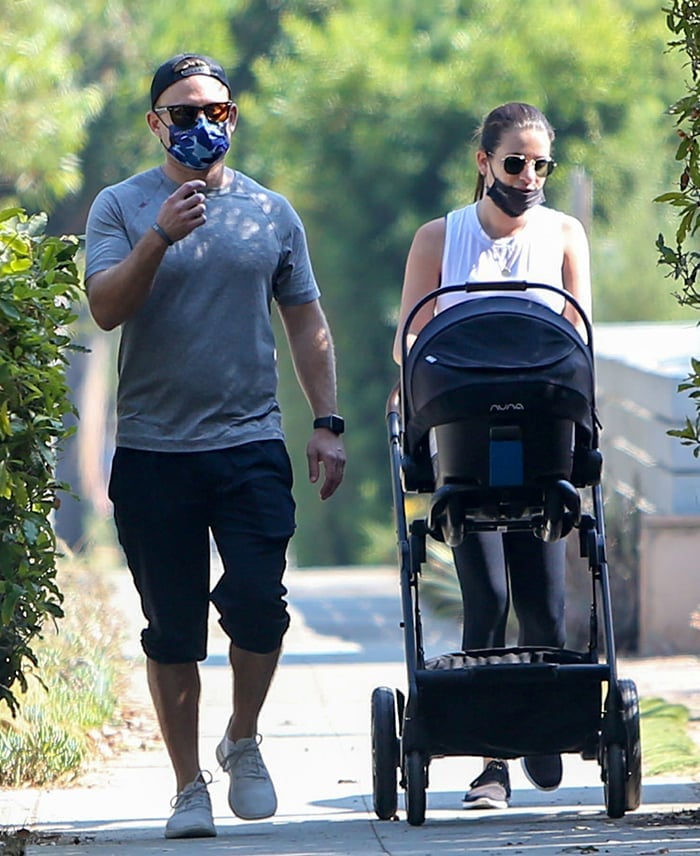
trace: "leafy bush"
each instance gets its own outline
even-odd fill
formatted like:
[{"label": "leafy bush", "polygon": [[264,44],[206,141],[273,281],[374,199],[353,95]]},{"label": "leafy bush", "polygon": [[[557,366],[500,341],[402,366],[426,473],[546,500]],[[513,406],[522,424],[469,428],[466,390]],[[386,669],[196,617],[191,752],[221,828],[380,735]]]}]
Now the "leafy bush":
[{"label": "leafy bush", "polygon": [[16,714],[19,704],[12,688],[16,681],[24,692],[27,688],[25,669],[29,663],[37,665],[31,642],[40,635],[46,619],[62,617],[62,597],[55,581],[56,544],[50,517],[58,503],[57,492],[68,487],[55,481],[55,457],[61,441],[71,432],[64,426],[64,416],[73,411],[65,379],[66,351],[72,347],[67,329],[75,317],[72,308],[79,295],[79,278],[74,260],[78,241],[45,236],[46,216],[29,216],[19,208],[0,211],[0,699]]}]

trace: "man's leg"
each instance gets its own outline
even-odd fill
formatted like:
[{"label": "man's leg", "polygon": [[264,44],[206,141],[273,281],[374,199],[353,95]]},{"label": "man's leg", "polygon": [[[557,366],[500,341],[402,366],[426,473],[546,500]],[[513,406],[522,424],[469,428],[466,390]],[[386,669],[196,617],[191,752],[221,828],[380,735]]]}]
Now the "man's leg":
[{"label": "man's leg", "polygon": [[110,497],[114,504],[117,531],[139,594],[147,626],[142,633],[142,645],[147,658],[147,675],[149,687],[177,783],[177,796],[165,832],[166,837],[173,838],[216,835],[207,788],[200,771],[198,752],[198,713],[200,686],[197,662],[206,656],[209,579],[209,535],[198,475],[201,454],[176,455],[118,448],[115,453],[110,484]]},{"label": "man's leg", "polygon": [[232,741],[256,736],[258,732],[258,718],[269,689],[279,658],[281,648],[266,654],[260,654],[243,650],[231,644],[229,651],[230,660],[233,671],[233,713],[228,725],[226,736]]},{"label": "man's leg", "polygon": [[200,770],[198,751],[198,719],[200,684],[197,663],[167,664],[159,663],[149,658],[147,662],[148,683],[158,717],[162,735],[168,751],[177,781],[177,794],[173,804],[173,812],[166,824],[165,833],[166,838],[212,837],[216,835],[207,783]]},{"label": "man's leg", "polygon": [[219,486],[216,513],[212,519],[211,529],[222,559],[224,573],[212,592],[212,600],[221,614],[220,623],[230,640],[229,655],[233,673],[233,710],[223,738],[216,750],[216,757],[223,770],[230,775],[229,805],[238,817],[251,820],[272,816],[278,807],[275,789],[259,750],[258,720],[280,656],[281,642],[289,623],[282,579],[286,565],[286,549],[294,528],[294,503],[291,493],[292,475],[288,456],[281,441],[249,443],[235,450],[224,450],[217,456],[215,469]]},{"label": "man's leg", "polygon": [[216,756],[222,769],[230,775],[229,794],[229,804],[234,814],[243,819],[252,820],[273,816],[277,808],[277,799],[273,783],[259,751],[258,718],[272,680],[281,649],[264,654],[247,651],[230,644],[230,658],[233,671],[233,712],[222,740],[217,747]]},{"label": "man's leg", "polygon": [[280,440],[249,444],[212,454],[211,464],[217,483],[217,504],[210,524],[224,567],[224,573],[214,588],[211,599],[221,614],[220,623],[230,640],[229,657],[233,672],[233,709],[225,736],[232,740],[255,737],[258,732],[258,719],[280,657],[281,642],[289,623],[285,597],[287,591],[282,581],[286,563],[286,549],[294,530],[294,502],[291,494],[292,474],[286,450]]},{"label": "man's leg", "polygon": [[198,746],[198,730],[200,681],[197,663],[171,664],[161,664],[149,658],[147,662],[148,683],[164,741],[175,773],[178,793],[187,785],[196,780],[200,774],[200,768]]}]

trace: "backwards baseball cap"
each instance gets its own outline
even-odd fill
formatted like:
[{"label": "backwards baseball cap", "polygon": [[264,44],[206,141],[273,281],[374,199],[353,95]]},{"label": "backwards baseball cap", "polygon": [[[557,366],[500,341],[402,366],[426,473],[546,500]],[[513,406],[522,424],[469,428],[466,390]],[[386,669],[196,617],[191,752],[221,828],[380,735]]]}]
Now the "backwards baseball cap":
[{"label": "backwards baseball cap", "polygon": [[152,108],[164,90],[178,81],[193,75],[206,75],[214,77],[226,86],[230,95],[231,89],[225,70],[214,60],[204,55],[192,54],[179,54],[164,62],[156,71],[153,78],[150,92]]}]

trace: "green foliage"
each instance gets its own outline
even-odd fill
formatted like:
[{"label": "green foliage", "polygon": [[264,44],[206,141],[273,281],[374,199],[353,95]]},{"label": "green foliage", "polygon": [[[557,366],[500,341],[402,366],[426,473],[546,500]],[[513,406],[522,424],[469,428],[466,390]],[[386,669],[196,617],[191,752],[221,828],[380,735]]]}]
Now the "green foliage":
[{"label": "green foliage", "polygon": [[696,417],[692,419],[686,415],[685,423],[682,428],[667,430],[668,434],[679,439],[681,444],[692,449],[694,457],[700,457],[700,360],[691,357],[691,371],[687,379],[678,386],[678,392],[687,392],[689,397],[693,400],[696,406]]},{"label": "green foliage", "polygon": [[[700,267],[700,251],[687,248],[687,242],[696,235],[700,224],[700,106],[700,2],[696,0],[674,0],[666,11],[668,30],[675,36],[669,43],[670,49],[680,51],[687,56],[686,68],[690,71],[690,79],[686,84],[686,94],[675,102],[669,111],[675,118],[676,129],[679,139],[675,158],[682,168],[678,182],[678,189],[659,195],[655,200],[676,209],[677,223],[674,248],[668,244],[663,234],[659,234],[656,244],[659,254],[659,263],[671,269],[668,274],[677,282],[680,290],[675,294],[679,304],[700,309],[700,291],[696,285]],[[700,361],[693,359],[688,379],[678,387],[679,392],[687,392],[696,405],[696,419],[686,418],[683,428],[670,430],[668,434],[679,438],[682,444],[693,448],[694,457],[700,456]]]},{"label": "green foliage", "polygon": [[88,122],[98,115],[104,101],[96,80],[84,84],[79,80],[80,58],[70,50],[70,43],[76,31],[84,24],[86,10],[68,2],[43,3],[36,0],[11,0],[0,7],[0,49],[3,59],[3,73],[0,77],[0,101],[3,105],[3,114],[0,120],[0,195],[34,206],[46,206],[81,187],[82,177],[79,155],[86,139]]},{"label": "green foliage", "polygon": [[50,521],[61,485],[54,480],[56,447],[67,435],[63,419],[72,410],[65,381],[65,352],[70,346],[68,327],[75,318],[72,306],[78,295],[78,275],[74,260],[78,242],[45,236],[45,216],[28,216],[17,208],[0,212],[0,699],[15,710],[18,704],[11,688],[16,680],[26,690],[25,662],[37,663],[30,644],[40,633],[45,619],[61,617],[61,595],[55,583],[55,540]]}]

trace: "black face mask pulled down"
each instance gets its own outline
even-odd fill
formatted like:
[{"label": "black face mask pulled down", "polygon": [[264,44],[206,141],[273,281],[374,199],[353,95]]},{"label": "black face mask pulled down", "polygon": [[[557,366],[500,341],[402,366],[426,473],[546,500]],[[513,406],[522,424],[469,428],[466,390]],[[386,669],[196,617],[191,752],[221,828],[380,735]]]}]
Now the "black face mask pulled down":
[{"label": "black face mask pulled down", "polygon": [[542,188],[531,190],[523,190],[507,185],[493,175],[493,181],[486,194],[504,213],[513,218],[519,217],[532,207],[545,203],[545,196]]}]

